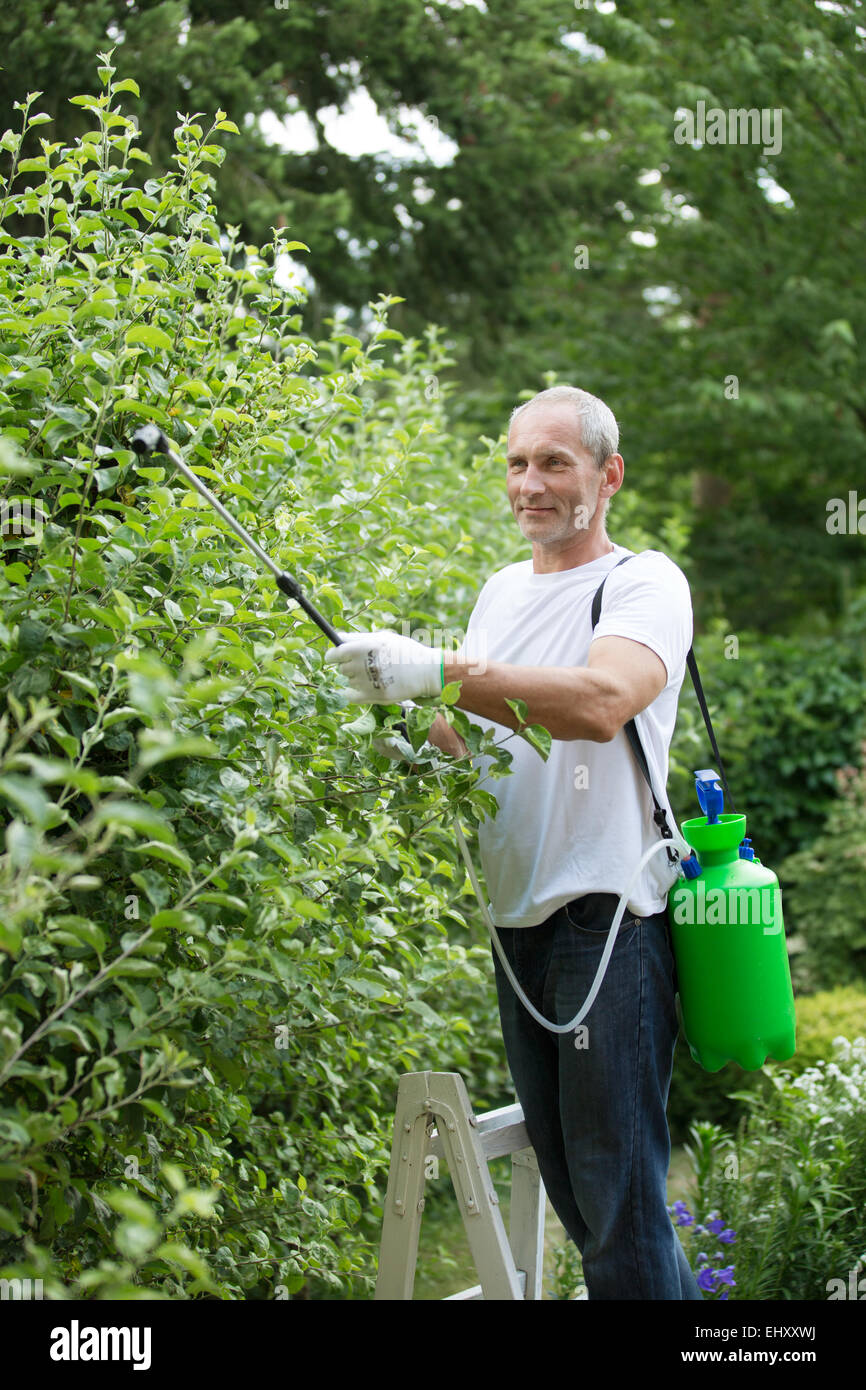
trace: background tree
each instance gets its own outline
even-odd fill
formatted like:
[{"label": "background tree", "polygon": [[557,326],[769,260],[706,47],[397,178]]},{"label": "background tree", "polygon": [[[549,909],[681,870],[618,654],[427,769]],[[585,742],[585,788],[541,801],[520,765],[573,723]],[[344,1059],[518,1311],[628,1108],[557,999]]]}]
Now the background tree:
[{"label": "background tree", "polygon": [[[827,502],[855,486],[851,463],[863,446],[864,187],[859,158],[864,136],[862,4],[743,0],[710,13],[683,0],[646,0],[598,9],[543,0],[529,8],[514,0],[492,0],[484,7],[417,0],[340,0],[269,8],[233,3],[25,4],[20,0],[0,16],[6,62],[0,96],[11,109],[22,70],[53,121],[52,138],[72,139],[85,129],[83,110],[68,103],[93,52],[109,35],[140,83],[140,122],[153,168],[135,167],[138,181],[169,168],[177,111],[226,109],[243,133],[227,150],[216,196],[221,217],[256,245],[281,225],[317,250],[308,315],[314,334],[339,304],[357,329],[368,301],[383,291],[403,296],[394,325],[417,336],[431,320],[446,326],[460,386],[448,411],[455,429],[496,435],[519,392],[541,387],[549,371],[607,396],[624,425],[623,442],[652,527],[660,525],[672,486],[691,497],[697,517],[692,573],[701,621],[723,612],[733,627],[828,626],[866,579],[860,533],[827,534]],[[411,133],[411,111],[433,116],[456,152],[450,162],[340,152],[328,139],[325,116],[363,88],[396,133]],[[760,144],[679,145],[674,138],[677,109],[695,110],[698,100],[711,107],[781,112],[781,149],[766,156]],[[309,154],[277,148],[257,127],[266,112],[305,114],[318,143]]]}]

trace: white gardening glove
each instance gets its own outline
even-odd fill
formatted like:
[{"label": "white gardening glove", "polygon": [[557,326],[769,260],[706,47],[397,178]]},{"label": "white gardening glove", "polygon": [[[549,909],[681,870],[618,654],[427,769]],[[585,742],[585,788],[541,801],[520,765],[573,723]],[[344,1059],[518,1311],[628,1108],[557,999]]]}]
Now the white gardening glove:
[{"label": "white gardening glove", "polygon": [[367,633],[340,633],[342,644],[325,652],[324,661],[336,665],[351,683],[347,694],[350,702],[364,704],[398,704],[410,699],[439,695],[443,687],[442,649],[429,647],[389,630],[378,630]]}]

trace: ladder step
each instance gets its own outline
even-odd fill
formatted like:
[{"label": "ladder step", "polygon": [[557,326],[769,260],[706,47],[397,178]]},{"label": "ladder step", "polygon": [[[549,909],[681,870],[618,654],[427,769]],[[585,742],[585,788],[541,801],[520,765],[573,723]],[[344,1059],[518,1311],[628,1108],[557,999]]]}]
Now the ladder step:
[{"label": "ladder step", "polygon": [[[531,1145],[523,1116],[522,1107],[517,1103],[483,1114],[475,1119],[484,1155],[487,1160],[507,1155]],[[441,1136],[436,1128],[430,1137],[427,1152],[441,1159],[445,1156]]]},{"label": "ladder step", "polygon": [[[476,1285],[453,1295],[447,1296],[442,1301],[484,1300],[484,1297],[481,1285]],[[517,1277],[520,1287],[521,1293],[525,1298],[526,1280],[526,1272],[522,1270],[517,1270]]]}]

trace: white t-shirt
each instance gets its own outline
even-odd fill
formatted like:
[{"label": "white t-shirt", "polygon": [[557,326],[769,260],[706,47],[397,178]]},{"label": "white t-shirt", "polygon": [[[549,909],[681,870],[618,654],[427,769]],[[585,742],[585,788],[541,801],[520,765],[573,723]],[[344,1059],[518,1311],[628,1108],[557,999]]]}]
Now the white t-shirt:
[{"label": "white t-shirt", "polygon": [[[490,758],[475,759],[484,788],[495,796],[500,810],[479,824],[479,847],[495,925],[505,927],[538,926],[567,901],[594,892],[622,894],[642,853],[660,839],[649,790],[622,728],[610,742],[553,739],[548,760],[506,726],[472,713],[472,721],[495,732],[497,744],[504,740],[513,757],[510,773],[503,778],[485,778]],[[684,572],[663,553],[649,549],[615,570],[623,556],[635,553],[616,544],[613,551],[589,563],[551,574],[534,574],[531,558],[505,567],[486,580],[470,618],[462,651],[470,663],[497,662],[534,666],[586,666],[591,639],[614,635],[636,640],[653,650],[663,660],[668,676],[666,687],[635,719],[657,797],[673,821],[666,790],[668,755],[693,627],[690,591]],[[651,858],[626,906],[641,918],[662,910],[678,872],[661,850]],[[591,599],[608,573],[598,626],[591,631]]]}]

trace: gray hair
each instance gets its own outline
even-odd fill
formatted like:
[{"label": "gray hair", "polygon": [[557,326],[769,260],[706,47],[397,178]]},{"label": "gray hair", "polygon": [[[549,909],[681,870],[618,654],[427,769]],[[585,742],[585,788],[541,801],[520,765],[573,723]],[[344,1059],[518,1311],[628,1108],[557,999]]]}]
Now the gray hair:
[{"label": "gray hair", "polygon": [[618,452],[619,430],[615,417],[607,405],[599,398],[586,391],[566,385],[559,385],[541,391],[528,401],[512,410],[509,422],[509,430],[514,420],[530,407],[537,404],[565,402],[573,406],[581,422],[581,443],[592,455],[600,469],[608,457]]}]

